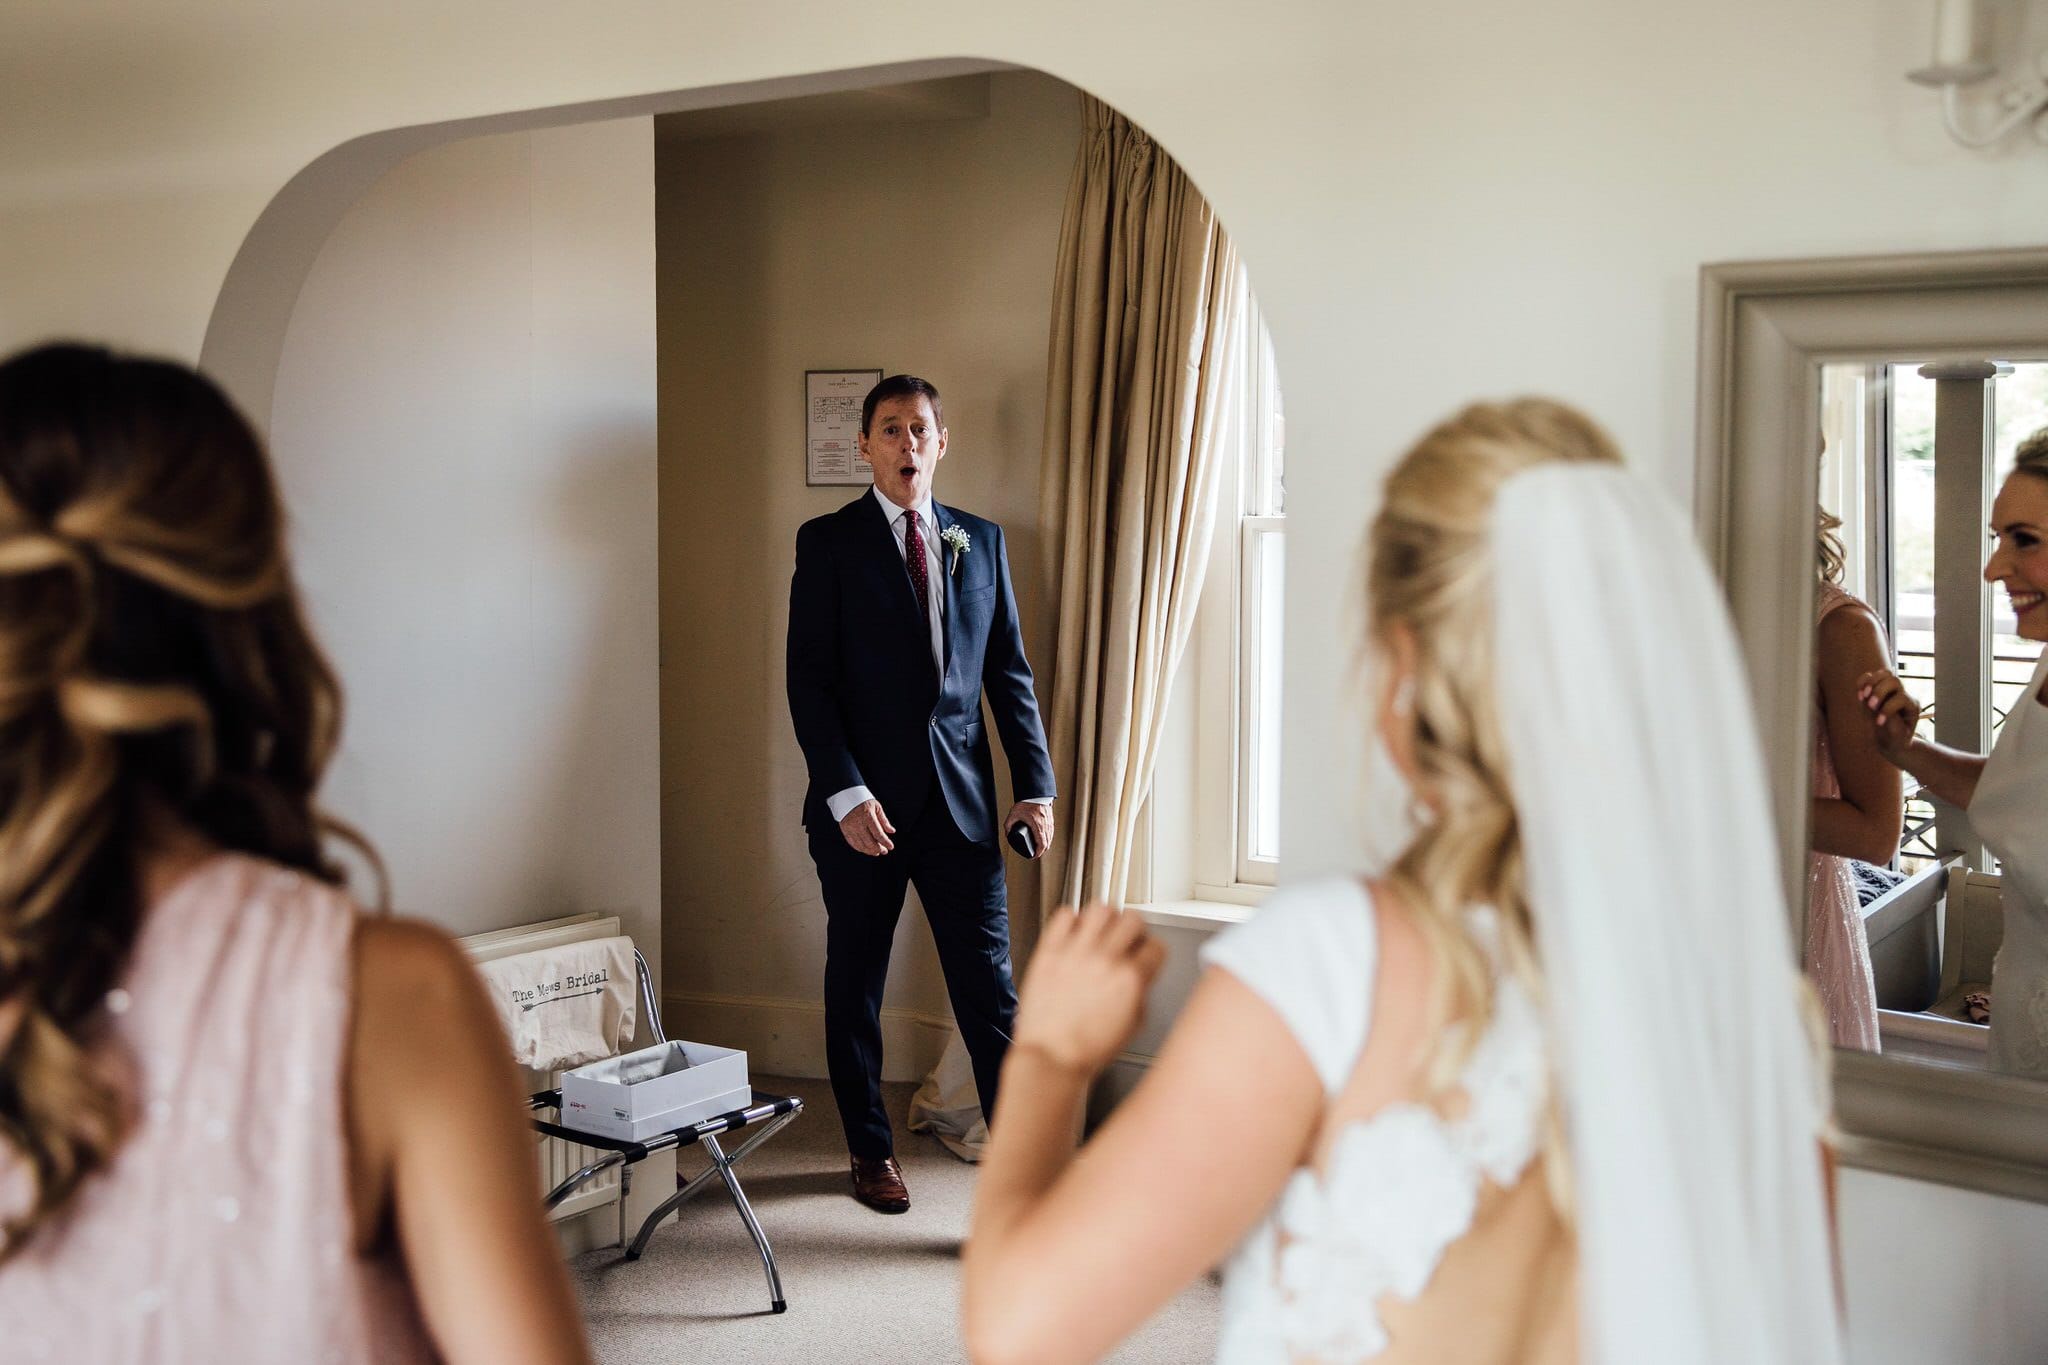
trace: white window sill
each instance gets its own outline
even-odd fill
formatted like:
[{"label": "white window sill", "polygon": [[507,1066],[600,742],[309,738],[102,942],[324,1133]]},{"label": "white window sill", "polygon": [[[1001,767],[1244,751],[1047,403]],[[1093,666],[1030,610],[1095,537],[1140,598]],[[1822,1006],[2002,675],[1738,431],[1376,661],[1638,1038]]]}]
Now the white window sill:
[{"label": "white window sill", "polygon": [[1162,901],[1126,907],[1138,913],[1149,926],[1217,931],[1250,918],[1256,911],[1257,905],[1197,899]]},{"label": "white window sill", "polygon": [[1196,880],[1192,890],[1192,899],[1199,902],[1255,907],[1261,904],[1275,889],[1272,884],[1239,881],[1212,883]]}]

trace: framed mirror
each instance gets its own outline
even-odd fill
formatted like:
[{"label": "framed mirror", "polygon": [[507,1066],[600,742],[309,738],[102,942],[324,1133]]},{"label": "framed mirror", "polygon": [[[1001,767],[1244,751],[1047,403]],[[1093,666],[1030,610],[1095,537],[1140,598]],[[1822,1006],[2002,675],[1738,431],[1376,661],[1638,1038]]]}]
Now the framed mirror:
[{"label": "framed mirror", "polygon": [[[1984,582],[1992,506],[2020,439],[2048,423],[2048,249],[1707,265],[1702,272],[1696,509],[1700,534],[1726,588],[1756,694],[1796,931],[1830,1018],[1844,1160],[1864,1167],[2048,1202],[2048,1079],[2012,1058],[2012,1028],[2037,995],[2007,964],[1994,992],[1990,968],[2015,913],[2016,877],[1963,813],[1907,772],[1863,805],[1888,837],[1847,846],[1821,793],[1848,792],[1854,759],[1844,754],[1839,783],[1828,745],[1828,670],[1842,672],[1840,639],[1826,624],[1840,609],[1922,705],[1920,734],[1959,750],[1987,753],[2015,718],[2048,733],[2048,703],[2037,697],[2041,628],[2019,626],[2008,598]],[[1853,936],[1856,971],[1838,973],[1819,938],[1838,917]],[[1822,879],[1844,876],[1840,916],[1821,910]],[[2042,807],[2038,846],[2048,851],[2048,804]]]}]

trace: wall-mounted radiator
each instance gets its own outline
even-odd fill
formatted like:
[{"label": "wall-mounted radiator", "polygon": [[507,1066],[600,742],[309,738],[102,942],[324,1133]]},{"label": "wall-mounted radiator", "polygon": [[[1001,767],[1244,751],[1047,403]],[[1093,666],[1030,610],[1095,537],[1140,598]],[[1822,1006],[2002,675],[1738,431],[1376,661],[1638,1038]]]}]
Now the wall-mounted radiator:
[{"label": "wall-mounted radiator", "polygon": [[[477,963],[581,941],[613,937],[621,933],[617,916],[590,912],[477,934],[458,940]],[[602,1154],[600,1150],[536,1134],[540,1192],[550,1191],[562,1180]],[[619,1201],[621,1193],[617,1168],[589,1181],[550,1213],[556,1222]],[[548,1073],[524,1070],[524,1089],[529,1093],[558,1086],[560,1073]]]}]

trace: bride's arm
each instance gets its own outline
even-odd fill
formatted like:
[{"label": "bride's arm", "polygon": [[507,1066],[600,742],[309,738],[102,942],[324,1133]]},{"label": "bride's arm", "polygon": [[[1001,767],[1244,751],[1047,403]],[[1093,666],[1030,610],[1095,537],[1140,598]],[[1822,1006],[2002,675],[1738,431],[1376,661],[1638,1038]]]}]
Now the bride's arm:
[{"label": "bride's arm", "polygon": [[[1100,921],[1069,927],[1055,918],[1028,974],[990,1150],[983,1165],[963,1267],[965,1332],[970,1355],[983,1365],[1096,1360],[1184,1287],[1222,1259],[1275,1200],[1308,1151],[1324,1102],[1322,1086],[1308,1058],[1278,1015],[1246,985],[1219,968],[1206,971],[1148,1074],[1077,1158],[1071,1146],[1089,1083],[1127,1041],[1144,991],[1132,972],[1110,987],[1074,966],[1075,943],[1106,929]],[[1121,1010],[1127,998],[1130,1012],[1112,1029],[1074,1018],[1087,1007]],[[1084,950],[1101,958],[1130,947]]]}]

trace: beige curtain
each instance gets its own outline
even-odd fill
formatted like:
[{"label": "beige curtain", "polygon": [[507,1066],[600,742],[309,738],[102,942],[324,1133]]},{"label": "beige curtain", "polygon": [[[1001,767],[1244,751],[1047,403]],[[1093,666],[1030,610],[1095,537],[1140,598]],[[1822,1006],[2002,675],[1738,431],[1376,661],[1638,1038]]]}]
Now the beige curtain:
[{"label": "beige curtain", "polygon": [[[1191,631],[1211,543],[1225,447],[1241,421],[1249,296],[1236,252],[1186,175],[1143,131],[1099,101],[1084,97],[1084,134],[1067,202],[1056,271],[1043,454],[1041,524],[1051,549],[1049,595],[1060,613],[1048,728],[1061,809],[1059,836],[1041,864],[1041,911],[1093,898],[1122,903],[1128,891],[1136,814],[1149,788],[1167,698]],[[964,1160],[978,1161],[987,1139],[965,1051],[956,1030],[944,1056],[912,1100],[911,1127],[935,1135]]]},{"label": "beige curtain", "polygon": [[1181,168],[1140,129],[1101,102],[1085,98],[1083,145],[1069,193],[1056,276],[1043,456],[1041,523],[1047,539],[1059,625],[1051,693],[1050,744],[1063,807],[1060,833],[1041,881],[1042,908],[1097,899],[1120,903],[1129,895],[1137,814],[1149,790],[1168,696],[1192,629],[1210,549],[1227,448],[1241,420],[1248,292],[1235,248]]}]

